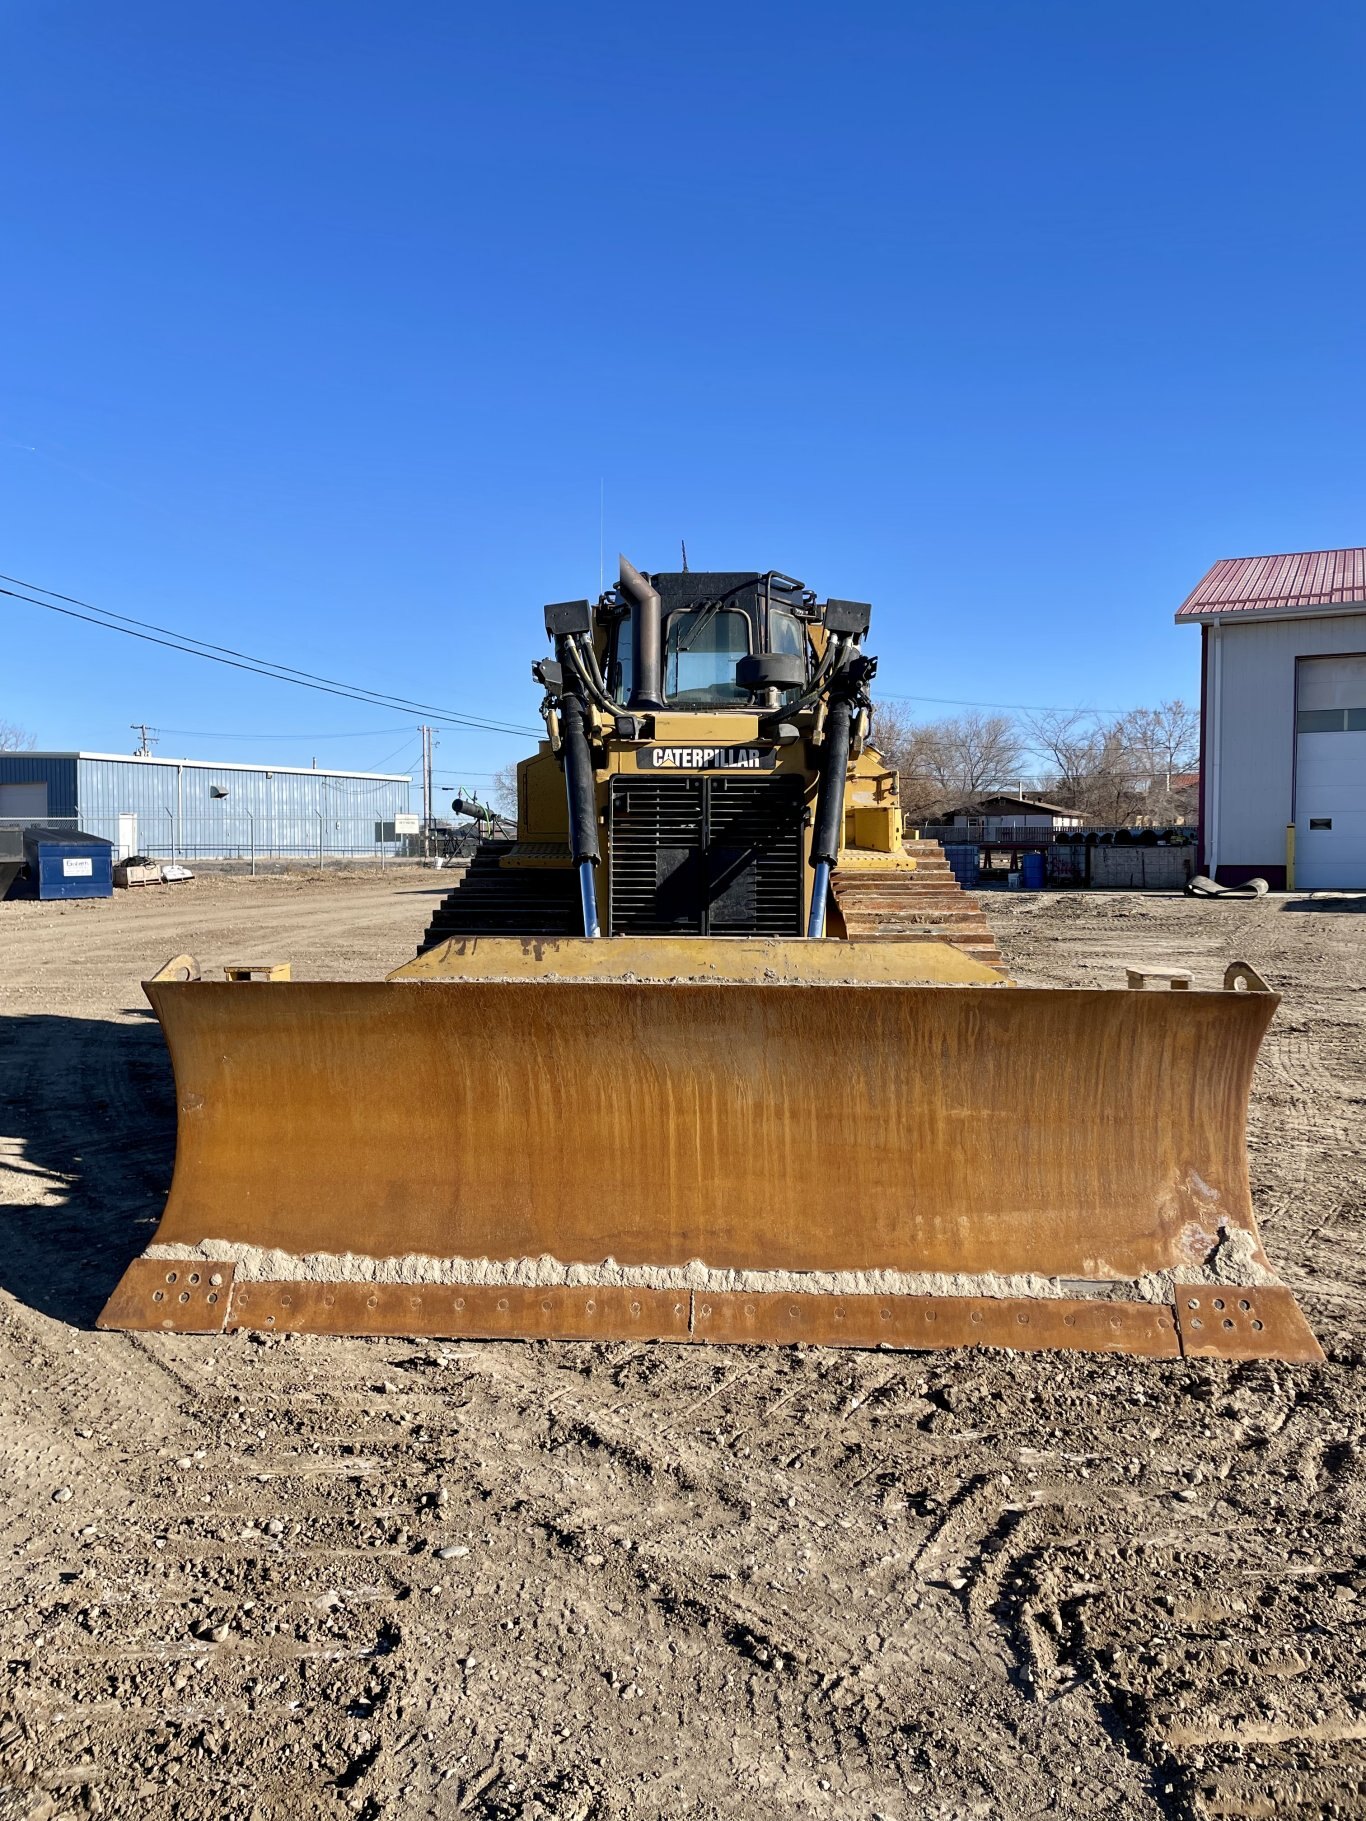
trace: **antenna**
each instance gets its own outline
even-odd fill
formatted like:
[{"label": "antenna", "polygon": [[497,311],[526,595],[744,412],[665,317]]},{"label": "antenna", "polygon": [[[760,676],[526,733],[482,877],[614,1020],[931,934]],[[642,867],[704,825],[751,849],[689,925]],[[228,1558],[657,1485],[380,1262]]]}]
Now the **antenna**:
[{"label": "antenna", "polygon": [[604,559],[605,537],[605,479],[600,477],[599,549],[599,595],[604,591]]},{"label": "antenna", "polygon": [[140,734],[140,742],[133,756],[151,756],[152,747],[157,743],[157,739],[147,724],[131,724],[131,730]]},{"label": "antenna", "polygon": [[680,540],[682,564],[682,572],[688,573],[688,564],[686,548],[686,541]]}]

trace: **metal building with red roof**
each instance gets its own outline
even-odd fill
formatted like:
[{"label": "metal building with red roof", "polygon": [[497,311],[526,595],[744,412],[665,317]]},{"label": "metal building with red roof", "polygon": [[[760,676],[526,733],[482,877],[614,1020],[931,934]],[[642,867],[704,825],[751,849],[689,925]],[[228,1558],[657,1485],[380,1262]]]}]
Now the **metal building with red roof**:
[{"label": "metal building with red roof", "polygon": [[1227,884],[1262,875],[1276,889],[1366,889],[1366,548],[1354,548],[1229,558],[1216,562],[1182,603],[1175,618],[1200,625],[1202,638],[1201,869]]}]

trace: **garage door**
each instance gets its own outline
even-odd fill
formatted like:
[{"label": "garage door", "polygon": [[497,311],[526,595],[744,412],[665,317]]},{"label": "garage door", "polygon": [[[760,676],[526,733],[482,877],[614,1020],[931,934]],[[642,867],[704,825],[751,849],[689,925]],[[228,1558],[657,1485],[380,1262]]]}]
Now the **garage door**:
[{"label": "garage door", "polygon": [[0,784],[0,820],[9,821],[41,822],[46,820],[48,812],[48,785],[45,781]]},{"label": "garage door", "polygon": [[1366,889],[1366,654],[1347,657],[1303,659],[1298,662],[1296,785],[1296,886],[1305,889]]}]

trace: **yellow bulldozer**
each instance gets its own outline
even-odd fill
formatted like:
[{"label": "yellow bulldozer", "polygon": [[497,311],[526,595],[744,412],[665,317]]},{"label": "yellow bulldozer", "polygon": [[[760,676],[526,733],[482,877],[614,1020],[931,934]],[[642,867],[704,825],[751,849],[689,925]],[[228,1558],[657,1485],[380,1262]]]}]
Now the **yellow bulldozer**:
[{"label": "yellow bulldozer", "polygon": [[958,886],[937,843],[904,837],[896,774],[872,743],[868,606],[816,595],[780,572],[641,572],[624,559],[615,588],[544,610],[553,656],[535,664],[547,737],[519,767],[516,840],[485,843],[432,919],[416,955],[378,983],[208,980],[182,955],[146,984],[173,1061],[179,1124],[174,1182],[154,1242],[129,1267],[101,1317],[102,1326],[189,1333],[230,1330],[430,1336],[1082,1349],[1162,1356],[1321,1358],[1298,1305],[1266,1260],[1251,1208],[1244,1135],[1252,1066],[1279,999],[1242,963],[1212,992],[1141,977],[1109,989],[1037,989],[1010,983],[979,903]]}]

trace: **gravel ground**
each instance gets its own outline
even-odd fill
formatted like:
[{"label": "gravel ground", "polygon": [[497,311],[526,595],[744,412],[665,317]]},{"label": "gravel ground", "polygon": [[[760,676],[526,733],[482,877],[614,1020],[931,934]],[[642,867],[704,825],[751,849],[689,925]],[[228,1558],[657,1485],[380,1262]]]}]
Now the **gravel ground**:
[{"label": "gravel ground", "polygon": [[1259,1065],[1249,1137],[1265,1242],[1329,1349],[1323,1368],[1022,1356],[383,1342],[238,1335],[212,1339],[96,1334],[91,1323],[125,1261],[145,1244],[169,1179],[175,1129],[169,1068],[137,980],[179,948],[203,961],[292,959],[297,977],[370,979],[408,954],[446,882],[431,876],[217,879],[85,905],[0,904],[0,1645],[0,1817],[556,1817],[1140,1817],[1366,1815],[1366,1548],[1366,1263],[1366,903],[1338,898],[1213,905],[1153,896],[991,896],[984,901],[1017,979],[1048,984],[1118,983],[1124,963],[1187,965],[1212,986],[1230,957],[1248,958],[1286,995]]}]

